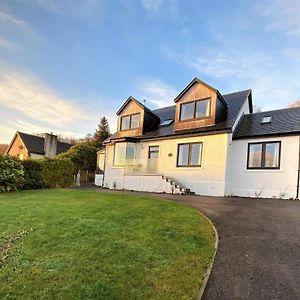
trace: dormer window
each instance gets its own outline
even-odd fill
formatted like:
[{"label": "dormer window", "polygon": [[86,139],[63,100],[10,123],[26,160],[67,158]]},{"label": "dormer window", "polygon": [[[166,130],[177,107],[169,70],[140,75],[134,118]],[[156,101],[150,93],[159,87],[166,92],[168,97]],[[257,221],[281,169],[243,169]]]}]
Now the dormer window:
[{"label": "dormer window", "polygon": [[120,129],[121,131],[128,130],[138,129],[140,126],[140,114],[138,113],[139,114],[134,114],[126,116],[122,116],[121,118],[121,122]]},{"label": "dormer window", "polygon": [[272,116],[264,116],[263,118],[262,116],[261,123],[271,123],[272,121]]},{"label": "dormer window", "polygon": [[184,121],[189,120],[206,118],[210,116],[210,98],[206,98],[206,99],[197,100],[190,102],[186,103],[182,103],[180,106],[180,121]]}]

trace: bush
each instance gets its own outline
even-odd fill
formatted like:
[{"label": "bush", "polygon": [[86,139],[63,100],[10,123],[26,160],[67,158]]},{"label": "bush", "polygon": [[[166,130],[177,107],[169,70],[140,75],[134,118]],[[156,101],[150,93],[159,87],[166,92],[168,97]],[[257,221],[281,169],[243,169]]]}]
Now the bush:
[{"label": "bush", "polygon": [[73,181],[74,164],[72,163],[71,159],[65,158],[53,158],[51,159],[47,158],[43,160],[43,175],[45,186],[46,187],[50,188],[65,187],[72,185]]},{"label": "bush", "polygon": [[24,169],[24,182],[23,189],[27,190],[30,189],[40,189],[45,187],[45,185],[43,175],[43,160],[36,160],[31,159],[27,160],[21,161]]},{"label": "bush", "polygon": [[23,175],[24,175],[23,167],[20,160],[18,158],[7,155],[0,155],[0,191],[3,192],[7,192],[14,191],[21,187],[24,181]]},{"label": "bush", "polygon": [[95,171],[97,163],[97,149],[93,146],[90,145],[86,143],[81,143],[73,146],[66,152],[64,153],[59,155],[60,158],[70,158],[72,161],[74,165],[74,171],[75,175],[79,170],[82,170]]}]

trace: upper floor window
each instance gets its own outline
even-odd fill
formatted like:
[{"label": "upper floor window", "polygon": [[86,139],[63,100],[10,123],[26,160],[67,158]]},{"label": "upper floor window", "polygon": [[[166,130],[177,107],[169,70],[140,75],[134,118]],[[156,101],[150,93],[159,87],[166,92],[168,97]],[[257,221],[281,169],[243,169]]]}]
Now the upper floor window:
[{"label": "upper floor window", "polygon": [[140,114],[134,114],[130,115],[121,117],[121,122],[120,129],[121,131],[125,130],[138,129],[140,126]]},{"label": "upper floor window", "polygon": [[249,143],[248,146],[248,157],[247,168],[250,169],[279,169],[280,167],[280,158],[281,142],[264,142],[260,143]]},{"label": "upper floor window", "polygon": [[202,148],[202,143],[186,143],[184,144],[180,144],[178,145],[177,164],[178,167],[194,167],[198,166],[199,167],[201,166]]},{"label": "upper floor window", "polygon": [[193,101],[194,102],[182,103],[180,106],[180,121],[196,119],[205,118],[210,116],[210,99],[208,98],[209,99],[204,99]]}]

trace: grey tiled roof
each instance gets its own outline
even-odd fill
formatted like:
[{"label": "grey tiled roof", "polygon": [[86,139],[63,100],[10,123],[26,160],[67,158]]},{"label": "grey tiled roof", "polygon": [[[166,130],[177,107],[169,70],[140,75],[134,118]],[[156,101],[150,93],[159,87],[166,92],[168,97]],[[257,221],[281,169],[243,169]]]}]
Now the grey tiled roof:
[{"label": "grey tiled roof", "polygon": [[[21,132],[18,131],[18,133],[29,152],[32,153],[40,154],[44,155],[44,140],[46,140],[42,137],[37,136]],[[74,145],[66,143],[62,142],[57,142],[57,150],[56,154],[59,154],[67,151]]]},{"label": "grey tiled roof", "polygon": [[[241,119],[234,133],[233,138],[236,139],[251,137],[266,136],[288,134],[300,133],[300,106],[295,108],[289,108],[277,110],[256,113],[244,115]],[[263,116],[272,116],[272,121],[269,123],[261,123]]]},{"label": "grey tiled roof", "polygon": [[[230,130],[234,124],[237,118],[239,112],[245,102],[250,94],[252,90],[247,90],[238,92],[222,95],[226,102],[228,106],[228,111],[227,116],[225,121],[218,122],[216,125],[186,130],[174,131],[174,122],[167,126],[160,126],[156,129],[148,132],[144,134],[137,137],[139,139],[157,138],[164,137],[180,135],[189,134],[217,132],[224,130]],[[161,122],[168,119],[175,119],[175,105],[159,109],[153,110],[151,111],[159,117]],[[118,137],[116,133],[109,137],[105,142]]]}]

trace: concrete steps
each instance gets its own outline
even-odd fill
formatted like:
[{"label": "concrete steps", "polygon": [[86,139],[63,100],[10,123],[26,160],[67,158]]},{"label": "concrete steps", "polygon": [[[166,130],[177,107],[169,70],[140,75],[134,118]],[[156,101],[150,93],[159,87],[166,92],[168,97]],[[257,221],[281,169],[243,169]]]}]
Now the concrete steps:
[{"label": "concrete steps", "polygon": [[166,181],[167,184],[169,184],[169,188],[170,188],[172,194],[180,194],[195,195],[195,193],[190,190],[191,189],[181,187],[181,186],[174,181],[170,178],[166,176],[162,176],[162,179]]}]

